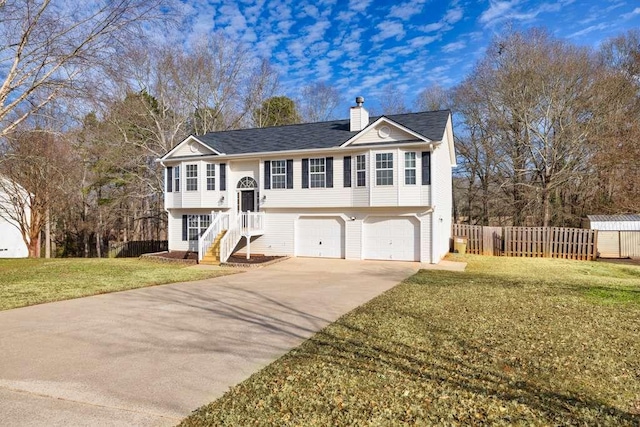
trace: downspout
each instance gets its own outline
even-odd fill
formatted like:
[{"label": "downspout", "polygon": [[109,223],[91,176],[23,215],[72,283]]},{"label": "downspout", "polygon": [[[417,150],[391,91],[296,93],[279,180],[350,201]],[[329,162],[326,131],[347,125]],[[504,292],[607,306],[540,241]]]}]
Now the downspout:
[{"label": "downspout", "polygon": [[168,242],[167,247],[167,251],[169,251],[169,238],[171,235],[171,221],[169,220],[170,214],[166,206],[167,205],[166,196],[166,190],[167,172],[167,168],[163,161],[159,159],[159,163],[163,166],[164,169],[163,174],[164,179],[163,180],[163,193],[164,197],[163,204],[164,211],[166,212],[167,216],[167,240]]},{"label": "downspout", "polygon": [[431,182],[430,185],[430,203],[432,207],[431,212],[431,248],[430,263],[435,265],[435,248],[436,230],[435,211],[436,205],[434,199],[435,173],[434,175],[433,171],[435,163],[434,155],[434,149],[433,144],[430,144],[431,159],[430,166],[431,170],[430,171]]}]

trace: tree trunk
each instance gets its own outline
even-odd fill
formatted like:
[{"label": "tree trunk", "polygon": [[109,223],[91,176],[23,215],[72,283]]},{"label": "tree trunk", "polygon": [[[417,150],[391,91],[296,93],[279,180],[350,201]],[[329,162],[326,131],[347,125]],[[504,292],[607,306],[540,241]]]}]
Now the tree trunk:
[{"label": "tree trunk", "polygon": [[51,258],[51,241],[50,218],[50,209],[48,208],[46,209],[45,218],[45,258]]}]

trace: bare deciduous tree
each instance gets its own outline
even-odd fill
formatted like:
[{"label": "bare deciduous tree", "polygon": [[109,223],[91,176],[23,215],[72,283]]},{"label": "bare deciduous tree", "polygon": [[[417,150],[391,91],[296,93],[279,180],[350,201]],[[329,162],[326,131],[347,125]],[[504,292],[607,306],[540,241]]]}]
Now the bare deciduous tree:
[{"label": "bare deciduous tree", "polygon": [[324,82],[316,82],[302,87],[301,96],[298,102],[303,122],[315,122],[326,121],[334,118],[334,113],[340,102],[340,93],[336,88]]},{"label": "bare deciduous tree", "polygon": [[96,70],[96,66],[103,63],[121,49],[125,41],[143,21],[153,20],[159,16],[158,7],[162,0],[121,0],[116,2],[106,1],[86,3],[80,9],[69,3],[51,0],[6,0],[0,4],[0,37],[3,41],[0,45],[0,137],[5,137],[30,116],[67,91],[75,91],[82,84],[82,80]]}]

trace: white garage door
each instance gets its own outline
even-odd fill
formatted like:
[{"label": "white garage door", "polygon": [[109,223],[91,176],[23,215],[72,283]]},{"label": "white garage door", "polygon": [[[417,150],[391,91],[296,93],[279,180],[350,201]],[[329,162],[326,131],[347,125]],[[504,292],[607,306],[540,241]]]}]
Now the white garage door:
[{"label": "white garage door", "polygon": [[344,223],[340,218],[334,217],[303,217],[297,220],[297,231],[296,256],[339,258],[344,258]]},{"label": "white garage door", "polygon": [[416,218],[404,217],[369,217],[364,224],[364,259],[392,260],[419,261],[419,222]]}]

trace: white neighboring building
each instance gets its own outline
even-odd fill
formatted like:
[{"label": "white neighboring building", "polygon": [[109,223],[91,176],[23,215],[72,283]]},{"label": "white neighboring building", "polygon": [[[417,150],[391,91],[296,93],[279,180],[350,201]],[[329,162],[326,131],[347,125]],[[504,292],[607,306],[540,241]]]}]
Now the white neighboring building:
[{"label": "white neighboring building", "polygon": [[221,262],[235,251],[245,250],[246,238],[250,234],[250,252],[262,254],[357,259],[400,260],[438,263],[450,248],[452,205],[452,167],[456,166],[451,115],[449,110],[384,116],[371,118],[358,98],[350,111],[350,119],[307,124],[216,132],[189,137],[159,159],[165,169],[165,207],[168,213],[169,250],[191,250],[206,253],[210,245],[219,245]]},{"label": "white neighboring building", "polygon": [[[15,217],[14,212],[15,207],[10,203],[7,195],[0,185],[0,258],[23,258],[28,257],[28,249],[23,239],[17,224],[12,217]],[[28,210],[24,213],[28,218],[30,214]],[[1,177],[0,179],[5,179]]]},{"label": "white neighboring building", "polygon": [[617,215],[587,215],[588,220],[586,228],[607,231],[631,231],[640,230],[640,214],[619,214]]}]

